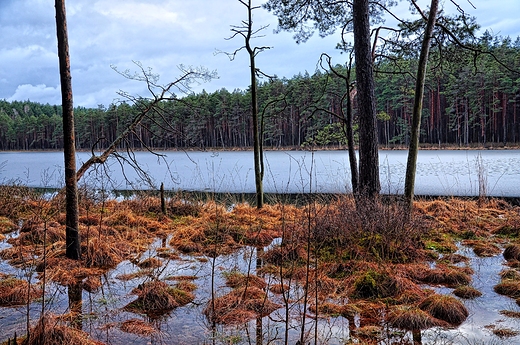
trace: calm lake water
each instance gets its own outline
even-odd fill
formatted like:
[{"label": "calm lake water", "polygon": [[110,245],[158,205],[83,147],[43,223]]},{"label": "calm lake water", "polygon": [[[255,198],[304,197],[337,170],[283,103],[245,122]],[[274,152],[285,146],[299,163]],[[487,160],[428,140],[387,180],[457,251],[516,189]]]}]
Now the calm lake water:
[{"label": "calm lake water", "polygon": [[[145,152],[135,152],[135,158],[142,172],[138,172],[129,164],[113,158],[107,164],[91,169],[81,182],[109,189],[142,189],[159,188],[162,181],[167,189],[197,191],[244,193],[254,192],[253,153],[245,151],[191,152],[167,151],[158,156]],[[418,158],[416,184],[416,195],[476,196],[480,193],[491,196],[520,197],[520,150],[429,150],[420,152]],[[265,155],[266,170],[264,183],[266,192],[277,193],[303,193],[312,192],[335,193],[350,192],[350,171],[347,151],[267,151]],[[63,183],[63,154],[59,152],[0,152],[0,180],[4,182],[15,180],[30,187],[61,187]],[[403,193],[407,151],[389,151],[380,151],[380,170],[382,193],[397,194]],[[78,166],[89,158],[90,153],[82,152],[77,157]],[[143,181],[141,173],[147,173],[147,181]]]}]

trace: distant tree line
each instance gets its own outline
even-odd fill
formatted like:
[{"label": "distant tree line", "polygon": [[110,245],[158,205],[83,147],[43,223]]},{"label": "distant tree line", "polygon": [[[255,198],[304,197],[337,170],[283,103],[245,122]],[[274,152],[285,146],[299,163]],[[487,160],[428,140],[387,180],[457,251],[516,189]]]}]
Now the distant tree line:
[{"label": "distant tree line", "polygon": [[[479,47],[494,54],[475,57],[455,47],[450,47],[449,59],[442,59],[430,64],[426,85],[420,139],[420,143],[457,145],[518,143],[520,139],[520,128],[518,116],[518,104],[520,93],[520,76],[516,71],[520,70],[520,37],[513,41],[508,37],[493,38],[487,32],[479,39]],[[250,97],[249,90],[233,90],[222,89],[211,93],[203,92],[186,96],[175,101],[162,102],[153,115],[146,117],[127,139],[120,144],[122,148],[138,149],[147,147],[157,149],[186,148],[218,148],[251,147],[253,143]],[[340,109],[345,92],[344,80],[325,70],[312,74],[299,74],[290,79],[272,78],[259,82],[258,97],[265,147],[299,147],[309,145],[336,146],[345,144],[341,128]],[[376,84],[379,143],[383,145],[406,145],[409,139],[414,88],[414,72],[417,62],[415,57],[400,54],[377,64]],[[62,110],[60,106],[23,101],[0,101],[0,150],[63,149]],[[95,108],[75,107],[76,145],[78,149],[105,148],[127,127],[137,110],[134,105],[124,102]],[[344,73],[346,67],[336,66],[334,70]]]}]

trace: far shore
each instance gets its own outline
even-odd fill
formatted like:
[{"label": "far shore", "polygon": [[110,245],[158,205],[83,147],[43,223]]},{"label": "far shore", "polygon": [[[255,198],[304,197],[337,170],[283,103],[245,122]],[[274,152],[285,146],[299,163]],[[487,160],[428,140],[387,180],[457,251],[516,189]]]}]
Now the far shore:
[{"label": "far shore", "polygon": [[[466,146],[449,144],[421,144],[418,150],[507,150],[516,150],[520,149],[520,143],[509,143],[505,144],[493,143],[489,143],[485,145],[479,144],[470,144]],[[252,151],[253,147],[197,147],[179,148],[174,147],[166,149],[160,148],[136,148],[132,151],[139,152],[151,151],[156,152],[179,151],[193,152],[216,151]],[[262,148],[265,151],[344,151],[348,150],[347,146],[341,145],[329,146],[293,146],[277,147],[271,146]],[[62,152],[62,149],[30,149],[28,150],[0,150],[0,152]],[[378,150],[408,150],[407,145],[380,145]],[[92,152],[91,149],[76,148],[76,152]],[[95,149],[95,153],[103,152],[103,149]],[[357,145],[355,150],[358,150]]]}]

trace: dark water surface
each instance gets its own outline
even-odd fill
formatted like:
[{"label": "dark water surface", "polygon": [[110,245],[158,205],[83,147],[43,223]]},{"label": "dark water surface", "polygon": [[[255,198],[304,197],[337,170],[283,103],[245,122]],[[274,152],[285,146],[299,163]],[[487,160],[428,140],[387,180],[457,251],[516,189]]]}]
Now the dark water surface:
[{"label": "dark water surface", "polygon": [[[239,193],[250,193],[255,191],[252,152],[243,151],[193,152],[166,151],[159,157],[146,152],[136,152],[135,157],[141,170],[149,175],[146,181],[127,163],[112,159],[105,166],[90,170],[82,182],[109,189],[157,189],[162,181],[167,189],[178,190]],[[520,150],[426,150],[419,153],[417,166],[416,195],[474,196],[483,195],[503,197],[520,197]],[[341,193],[351,191],[347,151],[267,151],[265,155],[266,170],[264,183],[266,193]],[[0,152],[0,180],[7,181],[15,179],[28,186],[57,188],[63,186],[63,154],[59,152]],[[403,193],[407,151],[397,150],[391,151],[381,150],[380,155],[380,171],[382,192],[388,194]],[[90,157],[90,153],[82,152],[77,155],[78,166]]]}]

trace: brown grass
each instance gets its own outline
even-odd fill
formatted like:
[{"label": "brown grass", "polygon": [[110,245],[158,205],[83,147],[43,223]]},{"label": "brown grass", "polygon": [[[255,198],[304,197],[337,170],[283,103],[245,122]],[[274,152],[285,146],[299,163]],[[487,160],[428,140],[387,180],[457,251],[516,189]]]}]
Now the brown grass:
[{"label": "brown grass", "polygon": [[520,312],[516,311],[506,310],[501,310],[500,313],[502,315],[513,318],[520,318]]},{"label": "brown grass", "polygon": [[478,290],[472,287],[468,286],[460,286],[455,289],[454,288],[453,294],[458,297],[465,299],[474,299],[479,297],[483,294]]},{"label": "brown grass", "polygon": [[133,318],[122,322],[119,328],[124,332],[129,333],[135,334],[141,336],[150,336],[158,332],[150,323],[137,319]]},{"label": "brown grass", "polygon": [[515,260],[519,261],[520,259],[520,244],[516,243],[512,243],[512,244],[507,245],[504,251],[503,255],[506,260]]},{"label": "brown grass", "polygon": [[101,239],[99,238],[92,238],[88,243],[85,255],[86,258],[85,263],[87,267],[106,268],[113,268],[117,266],[123,259],[123,254],[116,245],[119,242],[113,238],[107,237]]},{"label": "brown grass", "polygon": [[496,328],[492,330],[492,333],[500,338],[508,338],[517,336],[520,332],[518,331],[506,328]]},{"label": "brown grass", "polygon": [[156,258],[150,257],[138,263],[137,264],[138,267],[142,269],[157,268],[161,267],[163,263],[162,260]]},{"label": "brown grass", "polygon": [[225,274],[224,275],[226,281],[226,285],[232,288],[247,287],[253,287],[261,289],[265,289],[267,285],[264,279],[260,277],[253,274],[248,275],[237,271],[233,271]]},{"label": "brown grass", "polygon": [[414,278],[424,283],[433,284],[444,285],[450,287],[456,287],[462,285],[468,285],[471,281],[471,276],[472,272],[467,272],[461,267],[438,264],[436,268],[423,271],[419,271],[415,272],[417,274]]},{"label": "brown grass", "polygon": [[435,318],[446,322],[452,325],[457,326],[464,322],[469,315],[469,313],[464,304],[457,299],[451,296],[445,295],[433,294],[420,303],[419,307]]},{"label": "brown grass", "polygon": [[57,317],[50,315],[46,315],[40,319],[30,331],[30,337],[26,340],[25,344],[30,345],[52,344],[55,345],[71,345],[75,344],[90,345],[103,345],[103,343],[91,339],[89,334],[78,329],[69,327],[63,324]]},{"label": "brown grass", "polygon": [[503,251],[496,244],[488,242],[480,241],[481,242],[473,244],[473,249],[475,254],[480,257],[492,257],[497,255],[501,253]]},{"label": "brown grass", "polygon": [[520,298],[520,281],[516,280],[508,279],[504,279],[494,287],[494,291],[499,294],[514,298]]},{"label": "brown grass", "polygon": [[42,291],[34,285],[29,286],[27,281],[18,279],[13,277],[5,277],[0,280],[0,306],[6,307],[12,306],[23,305],[28,303],[33,300],[42,296]]},{"label": "brown grass", "polygon": [[0,216],[0,234],[6,234],[11,232],[17,229],[17,225],[10,219],[6,217],[2,216]]},{"label": "brown grass", "polygon": [[428,313],[417,307],[409,306],[398,306],[391,309],[387,317],[387,322],[390,327],[411,331],[416,330],[423,330],[440,326],[445,326],[445,323],[433,317]]},{"label": "brown grass", "polygon": [[214,302],[210,301],[204,310],[204,313],[209,320],[217,323],[229,325],[242,324],[252,319],[269,315],[275,310],[283,306],[273,303],[268,299],[265,291],[254,287],[248,287],[247,289],[243,288],[238,288],[223,296],[216,298]]}]

